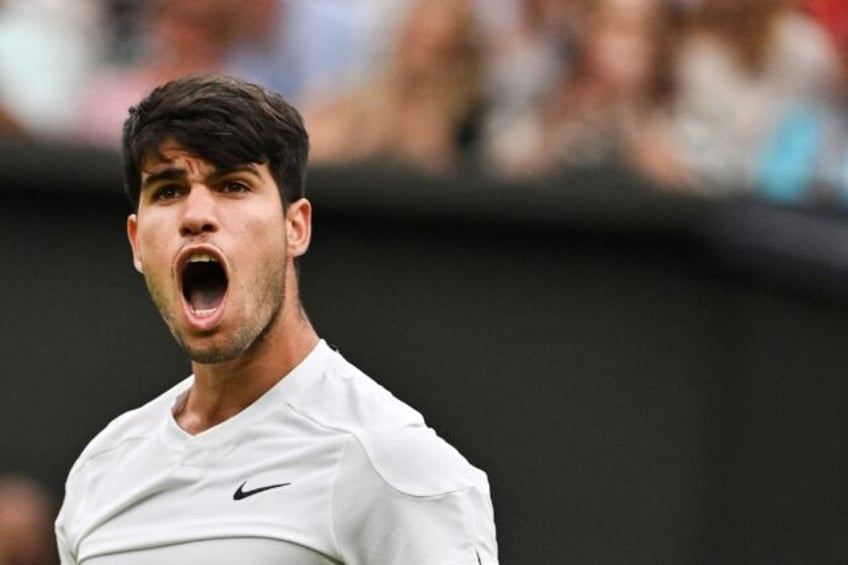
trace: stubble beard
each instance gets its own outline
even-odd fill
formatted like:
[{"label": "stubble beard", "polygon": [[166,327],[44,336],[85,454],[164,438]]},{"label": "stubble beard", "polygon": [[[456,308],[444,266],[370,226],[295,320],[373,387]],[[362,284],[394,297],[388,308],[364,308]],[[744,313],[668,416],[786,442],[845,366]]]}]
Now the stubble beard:
[{"label": "stubble beard", "polygon": [[267,318],[261,323],[250,320],[238,327],[226,344],[215,347],[205,347],[193,346],[176,323],[177,312],[182,308],[182,304],[171,305],[154,279],[145,275],[145,279],[150,296],[171,333],[179,345],[193,362],[201,364],[216,364],[232,361],[261,345],[275,325],[284,308],[286,289],[285,279],[286,273],[286,262],[271,271],[260,288],[264,288],[265,292],[259,299],[260,307],[265,304],[270,304],[270,310],[263,309],[259,312],[267,312]]}]

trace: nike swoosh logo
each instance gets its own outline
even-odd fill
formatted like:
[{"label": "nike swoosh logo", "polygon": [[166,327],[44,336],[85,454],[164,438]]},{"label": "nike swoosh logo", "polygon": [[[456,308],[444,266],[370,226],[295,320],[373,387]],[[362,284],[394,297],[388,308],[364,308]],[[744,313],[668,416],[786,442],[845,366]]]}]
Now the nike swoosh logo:
[{"label": "nike swoosh logo", "polygon": [[290,482],[268,485],[247,490],[243,490],[246,484],[245,480],[238,488],[233,495],[233,500],[237,501],[266,491],[290,485]]}]

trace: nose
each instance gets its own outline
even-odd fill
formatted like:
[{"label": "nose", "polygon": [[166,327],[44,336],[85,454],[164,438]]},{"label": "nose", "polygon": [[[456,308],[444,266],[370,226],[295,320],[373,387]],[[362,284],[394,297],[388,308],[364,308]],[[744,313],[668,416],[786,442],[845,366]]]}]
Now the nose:
[{"label": "nose", "polygon": [[215,201],[211,192],[204,186],[194,185],[183,202],[183,212],[180,223],[180,233],[183,237],[218,231]]}]

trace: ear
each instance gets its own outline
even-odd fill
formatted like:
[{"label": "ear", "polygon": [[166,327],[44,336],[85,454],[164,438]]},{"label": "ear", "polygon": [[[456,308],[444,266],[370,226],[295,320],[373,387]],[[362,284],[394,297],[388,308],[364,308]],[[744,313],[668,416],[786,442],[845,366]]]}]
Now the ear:
[{"label": "ear", "polygon": [[298,257],[306,253],[311,240],[311,231],[312,211],[311,204],[306,198],[301,198],[288,206],[285,216],[286,226],[287,248],[289,257]]},{"label": "ear", "polygon": [[138,227],[138,219],[136,214],[132,214],[128,216],[127,223],[127,234],[133,255],[133,261],[135,268],[139,273],[143,273],[143,267],[141,257],[141,252],[137,237]]}]

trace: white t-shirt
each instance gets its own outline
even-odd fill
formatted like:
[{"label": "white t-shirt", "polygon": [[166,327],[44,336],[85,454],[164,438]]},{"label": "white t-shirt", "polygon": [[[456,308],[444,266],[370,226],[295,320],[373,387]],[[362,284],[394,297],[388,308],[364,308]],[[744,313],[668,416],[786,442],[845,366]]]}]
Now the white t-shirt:
[{"label": "white t-shirt", "polygon": [[191,385],[191,377],[151,402],[114,420],[86,447],[69,474],[63,506],[57,520],[57,534],[62,565],[215,564],[278,565],[497,565],[497,547],[488,478],[426,426],[420,414],[394,397],[321,341],[305,360],[263,396],[234,417],[193,437],[175,423],[172,412]]}]

